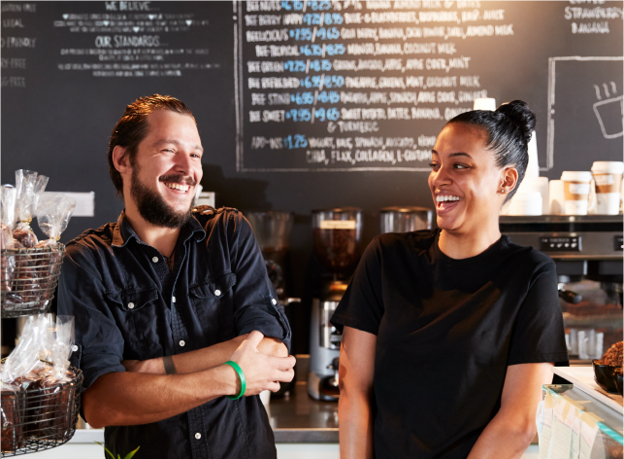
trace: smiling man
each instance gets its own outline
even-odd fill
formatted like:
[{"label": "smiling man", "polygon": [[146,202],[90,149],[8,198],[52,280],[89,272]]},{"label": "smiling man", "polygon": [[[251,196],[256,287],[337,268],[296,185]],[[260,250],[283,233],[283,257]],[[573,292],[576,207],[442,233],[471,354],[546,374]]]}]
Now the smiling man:
[{"label": "smiling man", "polygon": [[193,115],[183,103],[172,97],[157,95],[140,98],[127,107],[112,133],[108,154],[111,177],[126,206],[118,221],[86,232],[68,244],[59,284],[57,313],[76,316],[76,347],[71,362],[84,373],[83,416],[94,427],[105,427],[106,448],[122,456],[140,446],[137,458],[276,458],[273,433],[258,394],[264,390],[279,390],[279,383],[293,380],[294,357],[288,355],[290,328],[266,273],[264,261],[247,220],[235,209],[192,208],[193,199],[203,174],[201,160],[204,151]]}]

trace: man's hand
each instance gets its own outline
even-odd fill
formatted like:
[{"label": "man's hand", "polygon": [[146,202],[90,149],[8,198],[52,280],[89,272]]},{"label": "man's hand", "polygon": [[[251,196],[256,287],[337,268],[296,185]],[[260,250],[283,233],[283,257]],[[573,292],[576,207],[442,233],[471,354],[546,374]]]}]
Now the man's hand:
[{"label": "man's hand", "polygon": [[264,337],[256,348],[262,354],[273,357],[288,357],[288,350],[285,344],[279,340],[275,338],[268,337]]},{"label": "man's hand", "polygon": [[265,355],[259,351],[258,347],[263,339],[264,335],[257,331],[253,331],[249,335],[242,343],[230,359],[238,364],[241,368],[246,378],[247,386],[244,396],[256,395],[265,390],[269,390],[276,393],[280,387],[279,382],[291,382],[294,376],[294,372],[293,368],[296,361],[293,356],[279,357],[274,357]]}]

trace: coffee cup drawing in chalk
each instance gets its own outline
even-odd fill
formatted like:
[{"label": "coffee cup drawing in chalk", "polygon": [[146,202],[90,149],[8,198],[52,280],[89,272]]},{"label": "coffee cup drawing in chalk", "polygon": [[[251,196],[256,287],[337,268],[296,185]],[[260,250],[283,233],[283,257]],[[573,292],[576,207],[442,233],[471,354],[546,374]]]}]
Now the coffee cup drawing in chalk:
[{"label": "coffee cup drawing in chalk", "polygon": [[[592,105],[603,135],[604,139],[613,139],[624,135],[624,96],[611,97],[607,83],[602,85],[605,93],[608,99],[602,100],[601,92],[599,87],[595,84],[596,96],[600,100]],[[611,87],[611,91],[614,95],[617,90],[615,82],[610,82]]]}]

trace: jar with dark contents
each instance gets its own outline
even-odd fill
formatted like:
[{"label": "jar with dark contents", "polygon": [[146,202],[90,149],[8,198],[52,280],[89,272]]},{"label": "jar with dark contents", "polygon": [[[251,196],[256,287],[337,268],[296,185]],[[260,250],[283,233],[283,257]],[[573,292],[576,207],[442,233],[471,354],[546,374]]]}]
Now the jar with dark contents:
[{"label": "jar with dark contents", "polygon": [[335,209],[317,210],[313,211],[313,242],[314,252],[321,265],[328,271],[336,276],[350,276],[358,261],[360,253],[360,244],[362,232],[362,210],[355,208],[337,208]]}]

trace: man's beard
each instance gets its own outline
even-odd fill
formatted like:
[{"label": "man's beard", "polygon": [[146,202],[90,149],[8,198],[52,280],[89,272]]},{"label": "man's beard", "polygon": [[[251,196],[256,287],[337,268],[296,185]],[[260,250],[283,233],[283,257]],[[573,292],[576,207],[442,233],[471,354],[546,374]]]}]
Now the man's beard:
[{"label": "man's beard", "polygon": [[193,207],[193,201],[187,211],[177,212],[168,205],[160,195],[144,186],[138,176],[139,169],[135,167],[131,176],[131,193],[134,199],[140,214],[147,222],[157,226],[169,228],[179,228],[188,222],[191,216],[191,211]]}]

